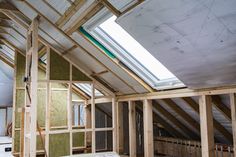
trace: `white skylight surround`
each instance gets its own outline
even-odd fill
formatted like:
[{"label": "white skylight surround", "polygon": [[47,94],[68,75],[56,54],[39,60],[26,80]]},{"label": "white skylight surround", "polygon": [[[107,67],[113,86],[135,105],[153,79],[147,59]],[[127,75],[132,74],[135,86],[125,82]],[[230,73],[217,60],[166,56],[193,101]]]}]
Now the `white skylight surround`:
[{"label": "white skylight surround", "polygon": [[154,57],[140,44],[127,32],[120,26],[115,22],[117,16],[113,16],[107,20],[91,31],[89,32],[98,40],[113,53],[124,63],[138,75],[142,78],[154,88],[161,89],[181,87],[185,86],[164,66]]}]

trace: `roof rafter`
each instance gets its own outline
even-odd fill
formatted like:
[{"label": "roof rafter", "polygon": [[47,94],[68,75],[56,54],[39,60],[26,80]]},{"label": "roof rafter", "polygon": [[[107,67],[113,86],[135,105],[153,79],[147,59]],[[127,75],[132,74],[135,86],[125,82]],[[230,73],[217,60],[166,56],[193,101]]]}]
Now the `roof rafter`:
[{"label": "roof rafter", "polygon": [[[6,15],[12,20],[21,26],[26,29],[28,29],[29,25],[26,21],[22,21],[22,19],[20,20],[8,11],[1,11]],[[114,95],[114,93],[100,82],[98,81],[94,78],[89,75],[83,70],[80,68],[75,64],[72,65],[74,65],[79,69],[85,73],[89,77],[101,88],[111,95]],[[40,36],[39,35],[39,40],[42,44],[47,45],[54,50],[59,54],[61,54],[60,50],[57,49],[53,46]],[[70,62],[68,58],[64,56],[61,57],[63,57]],[[24,17],[28,19],[25,15],[21,13]]]},{"label": "roof rafter", "polygon": [[212,101],[216,108],[230,121],[231,121],[231,112],[229,108],[223,103],[220,97],[221,96],[214,95],[216,96],[212,96]]},{"label": "roof rafter", "polygon": [[189,138],[190,139],[195,139],[199,140],[200,139],[198,135],[197,135],[187,127],[179,121],[176,117],[171,114],[156,101],[154,99],[153,103],[153,107],[159,111],[157,112],[159,112],[165,117],[173,124],[177,126],[178,128],[184,132],[184,136]]},{"label": "roof rafter", "polygon": [[184,121],[185,120],[189,125],[190,123],[191,127],[195,128],[195,131],[196,129],[199,134],[200,132],[200,126],[198,122],[194,119],[180,107],[172,100],[170,99],[162,99],[163,102],[168,105],[168,107],[175,111],[178,115],[182,117]]},{"label": "roof rafter", "polygon": [[84,0],[75,0],[71,5],[65,12],[58,20],[56,23],[56,26],[57,24],[59,28],[62,28],[71,18],[84,4],[86,1]]}]

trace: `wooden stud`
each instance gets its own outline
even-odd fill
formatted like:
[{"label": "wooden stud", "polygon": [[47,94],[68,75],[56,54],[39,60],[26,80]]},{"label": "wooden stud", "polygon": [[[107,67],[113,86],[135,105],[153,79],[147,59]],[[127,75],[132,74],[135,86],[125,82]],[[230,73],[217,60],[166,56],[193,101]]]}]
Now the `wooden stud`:
[{"label": "wooden stud", "polygon": [[51,98],[51,94],[50,77],[50,49],[47,45],[46,47],[47,59],[46,76],[47,81],[46,84],[46,95],[47,93],[46,101],[45,114],[46,112],[45,129],[45,147],[47,155],[48,157],[49,155],[49,139],[50,123],[50,108]]},{"label": "wooden stud", "polygon": [[152,104],[152,100],[149,100],[145,99],[143,105],[143,118],[144,134],[144,157],[154,157],[154,147],[153,140],[154,142],[153,135],[153,117]]},{"label": "wooden stud", "polygon": [[231,112],[232,124],[233,140],[233,147],[234,157],[236,157],[236,95],[235,93],[231,93],[230,96],[230,100]]},{"label": "wooden stud", "polygon": [[112,126],[113,130],[112,134],[113,150],[115,152],[117,152],[117,146],[116,146],[118,138],[117,140],[117,115],[116,117],[117,113],[117,109],[116,104],[117,106],[116,99],[114,98],[112,98]]},{"label": "wooden stud", "polygon": [[202,153],[202,157],[213,157],[214,155],[214,138],[213,123],[212,106],[212,104],[211,97],[206,95],[201,95],[199,101],[200,118],[201,130],[201,143]]},{"label": "wooden stud", "polygon": [[122,154],[124,150],[124,137],[123,133],[124,135],[123,125],[124,121],[123,123],[123,104],[121,103],[116,102],[117,112],[117,138],[116,136],[117,140],[117,149],[116,149],[119,154]]},{"label": "wooden stud", "polygon": [[130,152],[129,156],[132,157],[136,157],[136,115],[135,102],[131,101],[128,102],[129,112],[129,154]]},{"label": "wooden stud", "polygon": [[91,98],[91,115],[92,131],[92,153],[95,153],[96,151],[96,140],[95,125],[95,100],[94,102],[95,96],[95,88],[93,83],[91,86],[92,90],[91,88],[92,92],[90,93],[92,93]]}]

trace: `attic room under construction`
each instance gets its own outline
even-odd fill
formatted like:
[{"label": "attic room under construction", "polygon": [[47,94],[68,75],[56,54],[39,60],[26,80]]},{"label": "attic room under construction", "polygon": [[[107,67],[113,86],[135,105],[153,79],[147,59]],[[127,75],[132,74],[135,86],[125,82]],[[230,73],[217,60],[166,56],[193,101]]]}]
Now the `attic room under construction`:
[{"label": "attic room under construction", "polygon": [[90,157],[236,157],[236,0],[99,0],[0,0],[0,157],[58,157],[63,156]]}]

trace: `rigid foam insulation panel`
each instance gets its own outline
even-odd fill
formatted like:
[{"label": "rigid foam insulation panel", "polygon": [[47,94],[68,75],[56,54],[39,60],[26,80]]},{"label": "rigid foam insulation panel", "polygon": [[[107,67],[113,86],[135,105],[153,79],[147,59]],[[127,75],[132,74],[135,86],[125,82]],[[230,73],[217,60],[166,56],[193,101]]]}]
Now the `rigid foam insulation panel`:
[{"label": "rigid foam insulation panel", "polygon": [[76,67],[72,66],[72,80],[75,81],[91,81],[91,79],[89,78],[82,72],[78,69]]},{"label": "rigid foam insulation panel", "polygon": [[67,126],[67,110],[68,100],[67,102],[68,95],[68,91],[66,90],[51,90],[51,96],[50,113],[50,126],[53,127],[63,126]]},{"label": "rigid foam insulation panel", "polygon": [[17,89],[16,92],[16,96],[15,94],[16,99],[15,106],[15,128],[20,128],[21,122],[21,112],[18,112],[18,109],[22,108],[24,106],[25,102],[25,90],[23,89]]},{"label": "rigid foam insulation panel", "polygon": [[70,154],[70,142],[69,133],[64,133],[60,134],[53,134],[49,135],[49,156],[52,157],[58,157],[68,155]]},{"label": "rigid foam insulation panel", "polygon": [[45,127],[45,119],[46,117],[45,118],[46,113],[45,108],[46,110],[46,102],[47,98],[45,97],[47,97],[46,93],[46,89],[38,89],[38,93],[37,106],[37,120],[39,124],[40,127]]},{"label": "rigid foam insulation panel", "polygon": [[70,63],[67,61],[62,57],[58,54],[52,50],[50,52],[50,80],[70,80]]},{"label": "rigid foam insulation panel", "polygon": [[85,133],[83,132],[76,132],[78,133],[73,133],[72,136],[73,143],[72,146],[75,147],[84,147],[85,145],[85,141],[84,136],[85,138]]},{"label": "rigid foam insulation panel", "polygon": [[23,81],[24,75],[25,77],[25,61],[26,61],[24,56],[19,53],[17,53],[16,58],[16,65],[17,63],[16,70],[16,87],[24,87],[25,85]]}]

